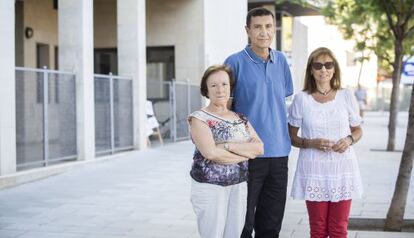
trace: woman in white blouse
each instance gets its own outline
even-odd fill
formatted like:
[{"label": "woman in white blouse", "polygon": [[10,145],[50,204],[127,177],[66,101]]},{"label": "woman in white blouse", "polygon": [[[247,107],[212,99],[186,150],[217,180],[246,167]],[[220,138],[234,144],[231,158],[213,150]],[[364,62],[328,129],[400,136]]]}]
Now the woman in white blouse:
[{"label": "woman in white blouse", "polygon": [[[292,104],[289,109],[289,131],[293,145],[300,148],[300,151],[291,194],[294,199],[304,199],[308,210],[311,238],[328,237],[346,237],[352,199],[361,197],[362,187],[358,165],[352,145],[356,143],[362,136],[361,121],[358,111],[358,104],[351,91],[341,88],[340,70],[337,60],[329,49],[321,47],[312,52],[308,59],[305,78],[304,89],[295,96]],[[301,136],[297,135],[301,128]]]}]

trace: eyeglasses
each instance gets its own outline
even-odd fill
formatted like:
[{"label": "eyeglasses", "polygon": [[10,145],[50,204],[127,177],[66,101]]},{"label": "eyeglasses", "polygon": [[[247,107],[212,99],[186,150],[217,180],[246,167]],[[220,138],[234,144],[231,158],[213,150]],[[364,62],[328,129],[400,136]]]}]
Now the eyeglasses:
[{"label": "eyeglasses", "polygon": [[334,62],[330,61],[331,62],[327,62],[323,64],[318,62],[316,62],[312,63],[312,68],[316,70],[320,70],[324,67],[328,70],[333,68],[334,66]]}]

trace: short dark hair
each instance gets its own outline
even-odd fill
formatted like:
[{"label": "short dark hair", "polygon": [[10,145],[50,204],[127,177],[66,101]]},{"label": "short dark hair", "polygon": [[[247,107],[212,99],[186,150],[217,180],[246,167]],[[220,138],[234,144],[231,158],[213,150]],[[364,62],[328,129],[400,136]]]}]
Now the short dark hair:
[{"label": "short dark hair", "polygon": [[246,26],[249,27],[250,27],[251,19],[252,17],[261,16],[272,16],[273,20],[275,19],[274,16],[274,14],[269,10],[265,8],[261,7],[251,9],[247,14],[246,19]]},{"label": "short dark hair", "polygon": [[325,47],[320,47],[313,51],[310,55],[308,59],[306,70],[305,74],[304,87],[303,91],[307,92],[310,94],[316,92],[316,82],[314,77],[312,74],[312,65],[316,59],[320,57],[321,56],[328,56],[332,59],[334,63],[334,67],[335,71],[333,76],[330,82],[330,85],[333,90],[337,90],[341,89],[341,74],[339,65],[337,60],[332,51]]},{"label": "short dark hair", "polygon": [[234,79],[232,70],[228,66],[220,64],[217,65],[213,65],[209,67],[205,70],[204,74],[202,77],[200,85],[200,89],[201,95],[207,98],[209,98],[208,95],[208,89],[207,82],[210,75],[214,74],[214,73],[222,71],[227,73],[229,77],[230,89],[231,93],[234,87]]}]

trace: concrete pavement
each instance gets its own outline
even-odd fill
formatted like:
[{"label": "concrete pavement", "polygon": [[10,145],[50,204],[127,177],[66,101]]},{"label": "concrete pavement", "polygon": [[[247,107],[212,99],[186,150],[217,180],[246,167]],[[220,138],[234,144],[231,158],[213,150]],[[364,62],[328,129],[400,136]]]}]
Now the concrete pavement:
[{"label": "concrete pavement", "polygon": [[[81,168],[76,168],[59,175],[0,191],[0,238],[14,237],[23,238],[103,238],[192,237],[198,237],[195,218],[189,199],[190,187],[190,178],[188,172],[190,168],[193,145],[187,141],[141,151],[124,153],[116,158],[99,163],[93,163]],[[390,202],[402,152],[386,152],[379,150],[385,148],[387,136],[387,124],[388,118],[386,113],[371,112],[367,114],[364,126],[364,138],[355,145],[362,175],[365,192],[363,199],[354,201],[351,212],[351,217],[360,218],[384,218]],[[309,229],[304,201],[297,201],[289,198],[287,204],[281,236],[298,238],[309,237]],[[348,237],[357,238],[397,238],[414,237],[414,233],[394,233],[374,231],[350,231]],[[402,149],[404,141],[408,114],[404,112],[399,114],[399,124],[397,134],[397,149]],[[405,218],[414,220],[414,175],[412,177]],[[294,149],[290,155],[289,190],[295,168],[298,150]]]}]

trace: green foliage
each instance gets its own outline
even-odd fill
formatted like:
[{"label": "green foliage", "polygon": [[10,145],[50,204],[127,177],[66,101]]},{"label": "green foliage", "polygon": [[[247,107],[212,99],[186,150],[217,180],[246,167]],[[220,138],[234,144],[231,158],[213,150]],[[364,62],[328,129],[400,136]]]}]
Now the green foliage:
[{"label": "green foliage", "polygon": [[401,41],[403,48],[402,55],[414,55],[414,49],[413,45],[414,41],[414,0],[335,0],[333,1],[326,1],[326,5],[321,11],[329,23],[336,25],[343,34],[346,39],[354,39],[356,44],[356,50],[360,51],[364,50],[368,50],[375,53],[378,57],[380,66],[390,72],[394,69],[392,68],[396,55],[394,50],[396,41]]},{"label": "green foliage", "polygon": [[[325,16],[328,23],[336,25],[346,39],[353,39],[355,42],[355,48],[357,51],[374,52],[378,57],[380,67],[386,70],[391,74],[396,55],[394,50],[396,41],[401,42],[403,48],[402,55],[410,56],[414,55],[414,0],[312,0],[289,0],[289,2],[307,6],[311,3],[321,6],[321,13]],[[276,0],[277,4],[287,0]],[[369,55],[359,60],[368,59]]]}]

